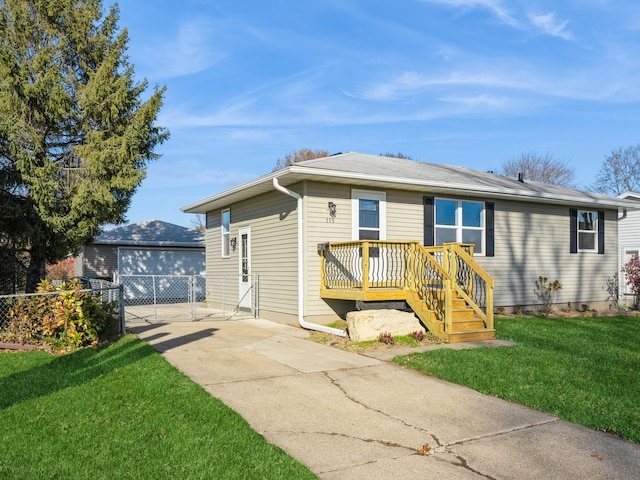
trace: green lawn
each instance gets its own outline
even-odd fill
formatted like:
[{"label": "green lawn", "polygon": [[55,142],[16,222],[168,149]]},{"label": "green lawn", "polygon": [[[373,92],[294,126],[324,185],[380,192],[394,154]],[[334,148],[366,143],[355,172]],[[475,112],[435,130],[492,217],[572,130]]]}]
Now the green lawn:
[{"label": "green lawn", "polygon": [[316,478],[308,469],[253,431],[241,417],[211,396],[169,364],[149,346],[128,335],[116,343],[98,351],[86,349],[63,356],[52,356],[44,352],[0,353],[0,479],[152,479],[169,478],[192,479],[294,479]]},{"label": "green lawn", "polygon": [[614,432],[627,439],[640,443],[640,317],[621,316],[601,318],[510,318],[496,319],[497,338],[516,340],[517,347],[483,348],[464,350],[439,350],[395,358],[397,363],[479,391],[554,414],[561,418],[590,427]]}]

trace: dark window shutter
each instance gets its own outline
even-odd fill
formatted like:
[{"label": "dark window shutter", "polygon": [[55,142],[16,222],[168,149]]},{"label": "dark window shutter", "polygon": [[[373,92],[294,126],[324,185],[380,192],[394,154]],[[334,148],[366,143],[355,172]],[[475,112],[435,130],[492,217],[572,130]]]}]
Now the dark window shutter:
[{"label": "dark window shutter", "polygon": [[577,215],[577,209],[570,209],[570,253],[574,254],[578,252],[578,248]]},{"label": "dark window shutter", "polygon": [[598,254],[605,254],[605,211],[598,211],[598,231],[597,235],[598,239]]},{"label": "dark window shutter", "polygon": [[485,212],[486,234],[486,250],[485,255],[489,257],[494,257],[494,239],[495,235],[494,224],[494,213],[495,207],[493,202],[485,202]]},{"label": "dark window shutter", "polygon": [[434,197],[423,196],[424,212],[424,246],[434,246],[434,237]]}]

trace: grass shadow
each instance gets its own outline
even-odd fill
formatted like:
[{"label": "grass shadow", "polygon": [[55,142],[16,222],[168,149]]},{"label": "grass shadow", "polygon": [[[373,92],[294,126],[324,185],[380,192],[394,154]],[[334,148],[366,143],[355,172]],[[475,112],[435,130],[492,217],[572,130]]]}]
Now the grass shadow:
[{"label": "grass shadow", "polygon": [[[14,373],[4,374],[0,373],[0,408],[8,408],[15,404],[51,394],[64,389],[79,386],[120,368],[128,366],[155,353],[149,345],[138,340],[131,334],[114,343],[96,350],[85,348],[62,356],[53,356],[41,351],[0,354],[0,372],[10,370]],[[51,358],[47,363],[42,363],[42,356]]]}]

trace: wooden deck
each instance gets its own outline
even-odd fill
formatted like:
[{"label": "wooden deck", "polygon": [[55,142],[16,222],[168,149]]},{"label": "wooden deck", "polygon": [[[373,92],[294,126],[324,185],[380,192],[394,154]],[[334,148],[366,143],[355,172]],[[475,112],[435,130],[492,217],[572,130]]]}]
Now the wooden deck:
[{"label": "wooden deck", "polygon": [[447,244],[440,247],[425,248],[417,242],[357,241],[325,244],[319,249],[322,259],[321,297],[327,299],[370,301],[405,300],[429,331],[449,342],[460,342],[494,338],[493,317],[493,279],[473,259],[473,246],[454,244]]}]

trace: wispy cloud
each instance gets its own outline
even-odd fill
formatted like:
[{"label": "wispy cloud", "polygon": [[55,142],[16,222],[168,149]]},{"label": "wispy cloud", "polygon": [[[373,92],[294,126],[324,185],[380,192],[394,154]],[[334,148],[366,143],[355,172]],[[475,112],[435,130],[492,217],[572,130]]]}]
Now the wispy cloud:
[{"label": "wispy cloud", "polygon": [[390,100],[395,100],[401,97],[417,95],[428,89],[439,87],[451,87],[470,86],[490,88],[521,88],[522,84],[514,74],[508,75],[501,75],[500,70],[495,69],[479,70],[454,71],[442,74],[426,74],[410,71],[395,75],[391,78],[383,82],[377,83],[363,89],[357,96],[364,99],[381,101]]},{"label": "wispy cloud", "polygon": [[488,108],[493,110],[502,109],[509,106],[512,102],[508,97],[502,96],[497,96],[485,94],[473,96],[458,96],[454,95],[441,97],[437,100],[444,102],[458,104],[473,109],[484,109]]},{"label": "wispy cloud", "polygon": [[568,20],[562,21],[557,20],[554,12],[543,14],[528,14],[529,19],[533,25],[544,33],[552,36],[561,38],[565,40],[573,40],[574,36],[571,32],[567,30]]},{"label": "wispy cloud", "polygon": [[520,23],[509,11],[503,4],[502,0],[419,0],[425,3],[439,4],[455,8],[478,9],[487,10],[501,21],[501,22],[514,27],[518,27]]},{"label": "wispy cloud", "polygon": [[143,54],[140,56],[149,71],[148,75],[153,78],[170,78],[188,75],[203,71],[214,65],[225,55],[214,46],[214,38],[215,30],[213,22],[207,18],[187,20],[180,24],[174,32],[166,32],[162,39],[150,38],[149,43],[145,45]]},{"label": "wispy cloud", "polygon": [[554,12],[538,14],[530,13],[526,14],[521,11],[515,11],[515,9],[508,9],[503,0],[419,0],[425,3],[438,4],[453,8],[472,10],[473,9],[478,9],[487,11],[495,17],[501,22],[509,26],[522,30],[527,30],[530,25],[545,34],[568,40],[574,40],[574,34],[566,29],[569,22],[557,20]]},{"label": "wispy cloud", "polygon": [[181,160],[170,162],[160,162],[149,169],[147,180],[153,184],[154,188],[170,188],[194,186],[206,185],[212,188],[225,188],[248,180],[254,176],[245,170],[231,168],[227,169],[212,168],[206,162],[191,159],[189,160]]}]

